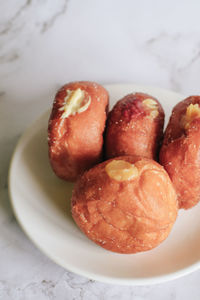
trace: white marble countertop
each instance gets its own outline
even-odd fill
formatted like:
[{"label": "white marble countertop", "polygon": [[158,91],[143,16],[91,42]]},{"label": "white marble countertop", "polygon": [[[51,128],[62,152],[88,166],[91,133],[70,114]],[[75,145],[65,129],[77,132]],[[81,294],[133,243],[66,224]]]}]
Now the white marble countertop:
[{"label": "white marble countertop", "polygon": [[55,1],[45,0],[9,0],[0,2],[1,17],[0,22],[0,172],[0,299],[4,300],[11,299],[20,300],[39,299],[85,299],[89,300],[102,299],[138,299],[159,300],[157,299],[185,300],[190,298],[194,300],[200,299],[200,271],[179,279],[166,283],[152,286],[134,287],[125,287],[103,284],[78,276],[67,271],[53,263],[34,247],[19,227],[15,219],[9,202],[7,184],[7,175],[10,158],[15,145],[20,135],[29,124],[51,105],[56,89],[64,83],[74,80],[92,80],[102,83],[122,83],[129,82],[157,86],[171,89],[187,95],[200,93],[200,36],[199,32],[200,24],[199,14],[200,8],[200,1],[173,0],[163,1],[128,0],[124,1],[114,0],[84,0],[59,0]]}]

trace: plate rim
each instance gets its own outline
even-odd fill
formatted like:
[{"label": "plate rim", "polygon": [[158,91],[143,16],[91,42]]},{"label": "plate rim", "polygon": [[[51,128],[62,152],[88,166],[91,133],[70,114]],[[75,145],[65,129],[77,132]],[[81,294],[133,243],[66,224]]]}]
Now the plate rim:
[{"label": "plate rim", "polygon": [[[29,132],[33,130],[35,124],[40,120],[48,113],[51,111],[48,109],[44,112],[29,125],[22,133],[15,147],[10,160],[8,175],[8,193],[13,212],[15,216],[18,223],[25,234],[38,249],[52,261],[65,269],[78,275],[82,276],[101,282],[109,284],[128,285],[135,286],[139,286],[156,284],[174,280],[198,270],[200,267],[200,261],[192,264],[187,267],[182,268],[175,272],[171,272],[163,275],[140,278],[127,278],[125,277],[121,278],[102,275],[99,275],[95,273],[83,270],[73,266],[69,262],[67,263],[60,258],[52,255],[34,238],[29,233],[19,215],[16,208],[15,203],[14,197],[12,189],[12,171],[14,167],[16,156],[26,139]],[[123,86],[129,88],[138,89],[155,89],[155,90],[169,93],[174,94],[174,96],[180,97],[184,99],[185,96],[176,92],[167,89],[149,85],[140,85],[132,83],[116,83],[112,84],[102,84],[107,89],[118,86]]]}]

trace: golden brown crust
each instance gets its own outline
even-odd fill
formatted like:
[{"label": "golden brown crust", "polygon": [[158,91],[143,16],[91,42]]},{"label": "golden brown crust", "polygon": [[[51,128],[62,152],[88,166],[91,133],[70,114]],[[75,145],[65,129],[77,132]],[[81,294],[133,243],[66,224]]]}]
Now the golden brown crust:
[{"label": "golden brown crust", "polygon": [[168,175],[162,166],[152,160],[138,157],[126,156],[115,158],[115,160],[124,160],[134,165],[138,170],[138,176],[132,179],[123,181],[123,182],[112,179],[106,171],[106,165],[114,160],[112,159],[104,162],[96,166],[83,174],[78,181],[75,186],[72,197],[72,215],[75,221],[82,231],[94,242],[108,250],[121,253],[134,253],[149,250],[160,244],[168,235],[175,221],[177,214],[177,204],[175,192]]},{"label": "golden brown crust", "polygon": [[[105,142],[106,146],[106,157],[110,158],[122,155],[140,155],[149,158],[157,159],[158,151],[163,134],[164,112],[162,107],[157,99],[149,95],[141,93],[137,93],[135,94],[130,94],[118,101],[108,116],[106,132],[106,138]],[[152,99],[156,104],[156,111],[144,104],[147,99]]]},{"label": "golden brown crust", "polygon": [[[79,174],[101,161],[102,157],[103,135],[105,124],[108,105],[108,93],[103,87],[96,83],[90,82],[73,82],[63,86],[56,94],[49,122],[48,131],[49,156],[52,167],[57,176],[63,179],[73,181],[76,179]],[[62,118],[63,111],[61,111],[64,99],[67,94],[67,90],[75,90],[79,88],[84,91],[86,97],[90,97],[91,102],[87,110],[77,114],[68,116],[67,118]]]},{"label": "golden brown crust", "polygon": [[173,183],[178,196],[179,208],[189,209],[190,208],[198,203],[200,199],[200,118],[195,118],[185,129],[182,121],[190,104],[200,104],[200,96],[191,96],[177,104],[174,108],[169,122],[164,135],[164,139],[160,154],[160,162],[166,169]]}]

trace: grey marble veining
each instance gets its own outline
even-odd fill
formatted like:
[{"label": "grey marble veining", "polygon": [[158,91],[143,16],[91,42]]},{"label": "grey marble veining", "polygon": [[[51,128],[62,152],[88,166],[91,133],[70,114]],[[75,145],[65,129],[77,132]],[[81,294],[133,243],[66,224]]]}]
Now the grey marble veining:
[{"label": "grey marble veining", "polygon": [[13,70],[17,70],[17,68],[20,63],[20,59],[32,39],[39,34],[41,35],[49,30],[54,25],[58,18],[65,14],[67,9],[67,4],[68,0],[49,1],[49,0],[44,1],[36,0],[19,0],[15,6],[12,1],[5,1],[1,6],[1,13],[2,17],[0,23],[0,63],[6,74],[8,69],[7,65],[12,65]]},{"label": "grey marble veining", "polygon": [[48,0],[23,0],[15,1],[9,0],[0,2],[1,19],[0,24],[0,166],[0,299],[31,300],[62,299],[91,300],[100,299],[139,300],[143,299],[154,300],[175,300],[200,299],[200,271],[170,282],[151,286],[137,287],[110,285],[94,281],[69,272],[56,265],[41,253],[28,239],[20,228],[15,219],[9,202],[7,181],[8,171],[11,155],[19,137],[28,125],[52,104],[54,93],[59,86],[68,81],[83,79],[94,80],[102,83],[125,82],[131,82],[158,86],[171,89],[186,95],[199,93],[200,61],[199,11],[200,5],[199,1],[176,1],[156,2],[152,0],[129,1],[65,0],[52,1]]}]

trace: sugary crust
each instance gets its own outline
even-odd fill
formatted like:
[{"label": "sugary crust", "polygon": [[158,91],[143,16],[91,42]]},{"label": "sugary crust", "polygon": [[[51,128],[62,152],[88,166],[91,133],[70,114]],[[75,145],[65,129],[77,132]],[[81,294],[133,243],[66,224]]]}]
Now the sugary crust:
[{"label": "sugary crust", "polygon": [[[108,116],[106,132],[106,157],[110,158],[122,155],[140,155],[149,158],[157,159],[158,151],[163,134],[164,112],[162,107],[157,99],[149,95],[141,93],[137,93],[133,94],[130,94],[118,101]],[[142,103],[144,100],[149,98],[154,100],[157,105],[157,110],[155,118],[151,116],[152,110]]]},{"label": "sugary crust", "polygon": [[[103,136],[109,99],[107,91],[97,83],[83,81],[81,82],[74,82],[64,85],[57,93],[54,100],[53,107],[49,121],[48,132],[49,158],[50,158],[51,165],[56,175],[63,179],[73,181],[77,178],[78,175],[95,164],[101,161],[102,157]],[[64,99],[67,94],[66,90],[75,90],[79,88],[84,90],[86,97],[90,97],[91,102],[87,110],[81,113],[73,115],[63,119],[62,116],[63,111],[60,110],[63,105]]]},{"label": "sugary crust", "polygon": [[148,159],[130,156],[114,158],[118,160],[122,159],[135,165],[139,172],[138,177],[131,180],[120,182],[109,177],[105,170],[105,166],[114,159],[103,162],[83,174],[79,179],[75,186],[72,197],[72,215],[75,221],[80,228],[89,238],[99,245],[108,250],[121,253],[133,253],[150,250],[160,244],[168,235],[176,219],[177,213],[177,204],[175,192],[168,175],[162,166],[152,160]]},{"label": "sugary crust", "polygon": [[183,128],[181,120],[186,113],[187,107],[191,104],[200,104],[200,96],[191,96],[177,104],[174,108],[169,122],[164,135],[164,139],[160,154],[160,162],[166,169],[173,183],[178,196],[179,208],[189,209],[198,203],[200,199],[200,118],[197,118],[192,121],[187,129]]}]

